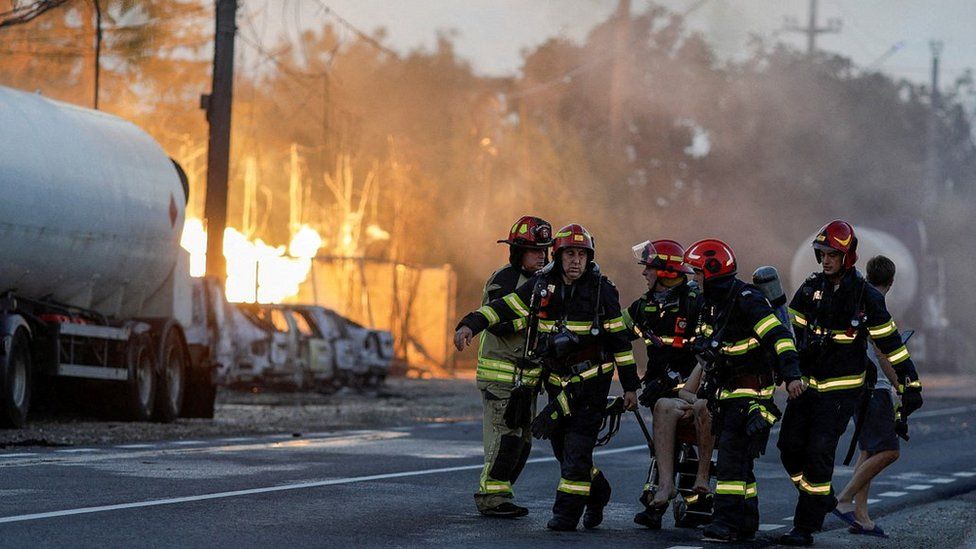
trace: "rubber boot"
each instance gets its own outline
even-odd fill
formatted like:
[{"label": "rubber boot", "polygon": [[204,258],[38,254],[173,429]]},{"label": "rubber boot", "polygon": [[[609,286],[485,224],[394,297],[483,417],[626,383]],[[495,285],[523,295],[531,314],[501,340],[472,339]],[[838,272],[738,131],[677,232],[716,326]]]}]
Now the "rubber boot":
[{"label": "rubber boot", "polygon": [[578,522],[562,515],[553,515],[553,517],[548,521],[547,526],[548,529],[556,531],[576,531]]},{"label": "rubber boot", "polygon": [[492,508],[481,510],[481,514],[485,516],[501,518],[516,518],[526,516],[529,512],[528,508],[516,505],[510,502],[504,502]]},{"label": "rubber boot", "polygon": [[812,533],[804,529],[793,527],[788,533],[784,534],[779,538],[778,543],[783,545],[792,546],[809,546],[813,545],[813,538]]}]

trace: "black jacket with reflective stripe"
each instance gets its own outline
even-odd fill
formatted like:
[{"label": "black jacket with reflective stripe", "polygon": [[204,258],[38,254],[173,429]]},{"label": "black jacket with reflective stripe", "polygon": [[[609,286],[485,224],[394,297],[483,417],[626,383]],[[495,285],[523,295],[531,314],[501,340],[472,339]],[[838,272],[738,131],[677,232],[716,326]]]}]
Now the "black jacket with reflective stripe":
[{"label": "black jacket with reflective stripe", "polygon": [[[884,295],[868,283],[856,269],[849,269],[836,288],[823,273],[813,273],[796,292],[789,306],[790,315],[800,348],[804,350],[802,364],[803,374],[820,380],[862,375],[867,367],[866,348],[869,337],[874,340],[879,350],[886,355],[903,383],[918,380],[914,364],[895,324],[886,307]],[[819,337],[827,342],[820,350],[815,349],[811,342]],[[859,326],[851,326],[856,317]]]},{"label": "black jacket with reflective stripe", "polygon": [[[636,391],[640,384],[631,346],[623,320],[617,288],[604,276],[600,285],[599,311],[597,315],[597,276],[589,268],[579,279],[569,286],[563,283],[561,275],[553,271],[538,273],[512,293],[491,301],[477,310],[466,315],[459,324],[470,328],[474,334],[500,323],[509,323],[515,319],[528,317],[533,291],[539,281],[548,290],[548,297],[540,301],[539,328],[544,334],[556,322],[565,321],[580,339],[580,347],[584,352],[574,353],[582,356],[586,350],[591,350],[606,361],[615,363],[620,381],[625,391]],[[594,336],[589,332],[596,315],[600,324],[598,335]]]},{"label": "black jacket with reflective stripe", "polygon": [[[646,345],[648,359],[645,379],[649,380],[661,377],[667,369],[676,372],[685,381],[697,364],[692,345],[695,329],[698,323],[698,312],[700,308],[700,290],[694,289],[686,282],[670,290],[668,299],[661,303],[650,290],[636,300],[627,308],[625,315],[631,339],[642,337]],[[657,339],[649,337],[651,332]]]}]

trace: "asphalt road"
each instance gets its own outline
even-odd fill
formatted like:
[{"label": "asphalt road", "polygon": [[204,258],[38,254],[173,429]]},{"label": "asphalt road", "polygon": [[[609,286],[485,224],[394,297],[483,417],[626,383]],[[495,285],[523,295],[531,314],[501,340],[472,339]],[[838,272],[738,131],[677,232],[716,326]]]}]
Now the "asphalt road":
[{"label": "asphalt road", "polygon": [[[538,443],[517,488],[518,502],[531,508],[530,516],[519,520],[485,519],[476,513],[472,499],[481,465],[480,424],[475,422],[429,424],[394,429],[175,441],[125,445],[11,450],[0,453],[0,544],[4,547],[202,547],[490,546],[635,545],[663,547],[702,546],[700,531],[672,528],[670,516],[661,532],[649,532],[631,522],[647,466],[647,449],[635,421],[629,417],[610,446],[598,451],[596,463],[608,476],[614,491],[603,526],[599,530],[557,534],[544,530],[559,474],[547,443]],[[885,525],[885,516],[976,490],[976,402],[933,398],[912,419],[912,441],[903,447],[902,458],[875,483],[873,509],[876,520]],[[762,529],[754,546],[769,545],[790,523],[796,492],[782,468],[772,439],[769,453],[757,463]],[[834,476],[837,490],[850,477],[850,468],[838,467]],[[829,517],[825,529],[841,529],[840,521]]]}]

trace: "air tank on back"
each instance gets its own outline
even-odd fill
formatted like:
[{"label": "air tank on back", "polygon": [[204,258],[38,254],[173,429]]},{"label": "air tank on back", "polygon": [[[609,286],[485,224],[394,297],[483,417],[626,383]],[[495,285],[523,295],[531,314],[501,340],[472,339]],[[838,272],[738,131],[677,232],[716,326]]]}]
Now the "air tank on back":
[{"label": "air tank on back", "polygon": [[[862,226],[855,226],[855,233],[858,239],[858,260],[856,266],[866,276],[866,265],[869,259],[877,255],[885,255],[896,264],[896,281],[886,298],[888,309],[895,318],[904,318],[907,311],[916,302],[919,284],[919,275],[916,259],[906,245],[896,237],[884,231]],[[810,274],[821,270],[811,245],[817,234],[813,233],[799,247],[793,257],[790,270],[792,286],[788,293],[792,294]]]},{"label": "air tank on back", "polygon": [[18,295],[31,298],[48,298],[116,317],[174,317],[174,281],[184,277],[179,241],[183,226],[187,196],[184,176],[151,137],[131,123],[105,113],[83,109],[31,94],[0,87],[0,286],[0,291],[15,290]]}]

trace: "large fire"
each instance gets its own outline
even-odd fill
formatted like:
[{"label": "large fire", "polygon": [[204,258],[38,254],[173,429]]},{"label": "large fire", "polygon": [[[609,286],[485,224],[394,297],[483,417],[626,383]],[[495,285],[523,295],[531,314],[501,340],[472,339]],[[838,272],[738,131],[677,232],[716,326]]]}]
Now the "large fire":
[{"label": "large fire", "polygon": [[[313,259],[322,245],[322,239],[316,231],[307,225],[302,225],[292,236],[289,246],[272,246],[259,239],[251,239],[234,228],[226,227],[224,235],[223,253],[227,263],[226,297],[229,302],[278,303],[299,293],[299,287],[308,277]],[[187,218],[181,240],[181,246],[190,253],[190,274],[196,278],[205,274],[207,234],[201,219]]]}]

